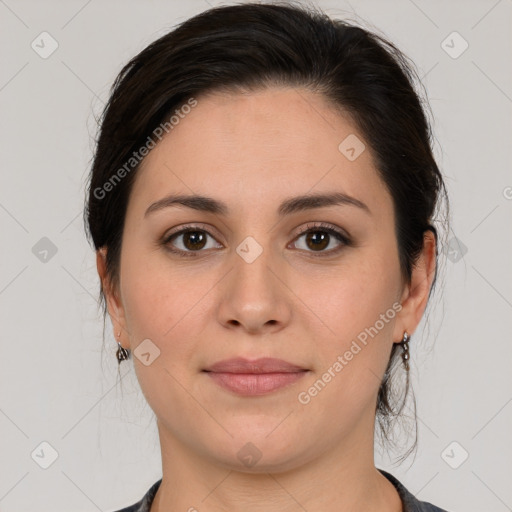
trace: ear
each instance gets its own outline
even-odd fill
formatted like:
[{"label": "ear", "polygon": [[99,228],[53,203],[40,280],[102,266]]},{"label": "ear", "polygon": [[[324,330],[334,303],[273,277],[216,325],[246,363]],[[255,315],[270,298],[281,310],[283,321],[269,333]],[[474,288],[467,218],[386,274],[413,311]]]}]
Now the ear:
[{"label": "ear", "polygon": [[[107,249],[103,247],[96,252],[96,259],[97,269],[101,282],[102,289],[104,294],[108,312],[111,319],[114,331],[114,338],[120,342],[123,346],[123,339],[127,339],[127,333],[124,309],[121,301],[119,297],[119,290],[115,289],[107,273],[106,259]],[[127,349],[128,342],[126,341],[124,345]],[[119,332],[122,335],[118,336]]]},{"label": "ear", "polygon": [[405,286],[402,295],[401,302],[402,308],[397,316],[394,332],[394,341],[398,343],[402,341],[404,331],[411,335],[416,329],[421,320],[427,304],[428,298],[435,274],[436,266],[436,245],[437,241],[435,233],[429,229],[424,232],[423,245],[422,251],[417,261],[412,270],[411,282]]}]

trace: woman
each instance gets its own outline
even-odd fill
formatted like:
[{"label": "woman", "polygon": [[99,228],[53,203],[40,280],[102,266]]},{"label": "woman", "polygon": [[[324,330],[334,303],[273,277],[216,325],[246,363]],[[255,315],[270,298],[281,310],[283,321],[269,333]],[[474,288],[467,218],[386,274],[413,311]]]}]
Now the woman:
[{"label": "woman", "polygon": [[301,7],[249,3],[206,10],[148,46],[120,71],[103,115],[90,180],[86,215],[96,254],[102,294],[117,338],[119,363],[131,356],[142,391],[156,416],[161,447],[163,475],[129,511],[377,510],[382,512],[443,511],[415,498],[394,476],[374,466],[374,430],[376,418],[386,437],[394,412],[391,377],[403,374],[409,386],[409,342],[421,319],[435,283],[438,249],[434,215],[445,186],[430,147],[430,130],[405,57],[390,43],[360,28]]}]

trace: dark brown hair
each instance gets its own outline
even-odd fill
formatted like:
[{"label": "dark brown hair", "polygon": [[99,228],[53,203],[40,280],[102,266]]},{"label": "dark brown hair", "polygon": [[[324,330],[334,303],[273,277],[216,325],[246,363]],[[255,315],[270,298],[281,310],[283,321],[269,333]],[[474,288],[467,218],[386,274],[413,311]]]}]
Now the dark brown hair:
[{"label": "dark brown hair", "polygon": [[[89,182],[85,219],[95,249],[107,247],[107,274],[113,285],[117,285],[122,234],[127,205],[138,163],[126,165],[160,125],[193,97],[216,91],[252,91],[275,85],[304,87],[321,94],[338,110],[355,122],[371,151],[378,171],[393,200],[400,267],[404,282],[410,282],[412,269],[423,247],[423,235],[428,229],[439,239],[432,221],[442,193],[448,202],[443,179],[433,156],[431,129],[414,83],[419,81],[411,63],[394,45],[381,36],[345,21],[332,19],[317,9],[287,3],[281,4],[248,3],[213,8],[194,16],[148,46],[123,67],[112,86],[110,98],[100,118],[100,129]],[[399,345],[395,343],[378,395],[376,414],[382,433],[387,440],[393,421],[401,414],[409,387],[409,371],[401,408],[394,407],[391,377],[393,368],[400,363]],[[437,266],[431,293],[437,277]]]}]

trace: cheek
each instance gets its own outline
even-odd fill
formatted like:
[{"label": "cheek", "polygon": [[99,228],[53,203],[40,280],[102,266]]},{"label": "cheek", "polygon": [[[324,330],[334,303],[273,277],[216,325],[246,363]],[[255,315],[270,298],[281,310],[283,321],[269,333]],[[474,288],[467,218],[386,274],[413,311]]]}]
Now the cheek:
[{"label": "cheek", "polygon": [[[323,329],[326,339],[336,339],[342,334],[341,344],[349,337],[353,337],[373,325],[393,304],[399,295],[398,291],[399,275],[398,262],[393,253],[375,253],[370,249],[356,252],[336,269],[330,269],[328,273],[312,278],[311,276],[301,277],[301,286],[294,288],[297,293],[318,317],[318,329]],[[394,317],[394,309],[387,317]]]},{"label": "cheek", "polygon": [[186,280],[179,268],[170,264],[160,253],[160,249],[150,250],[141,247],[149,242],[142,240],[140,244],[127,240],[123,247],[121,273],[121,289],[127,324],[131,333],[138,337],[142,336],[160,338],[175,325],[191,306],[193,288],[187,285]]},{"label": "cheek", "polygon": [[[393,308],[394,300],[393,286],[397,282],[388,277],[388,282],[381,281],[376,287],[376,275],[372,272],[365,273],[355,273],[335,285],[331,285],[331,291],[326,297],[318,298],[315,310],[319,312],[322,322],[315,321],[315,330],[309,333],[309,338],[315,340],[317,360],[315,375],[308,384],[300,389],[312,400],[306,410],[313,416],[321,416],[328,409],[333,425],[343,425],[345,429],[355,428],[360,418],[367,414],[373,414],[377,395],[382,376],[386,368],[392,346],[392,336],[396,313]],[[333,432],[339,427],[332,426]],[[327,436],[330,426],[325,431]]]},{"label": "cheek", "polygon": [[146,273],[138,269],[129,276],[122,282],[123,290],[123,298],[127,327],[133,342],[137,344],[141,338],[160,339],[167,330],[171,329],[177,318],[179,311],[168,287],[160,280],[156,280],[154,274]]},{"label": "cheek", "polygon": [[[137,252],[136,244],[127,244],[121,271],[121,290],[127,329],[129,334],[132,351],[144,340],[149,339],[158,347],[159,355],[154,364],[158,367],[164,368],[185,383],[204,361],[202,357],[204,350],[204,331],[215,322],[214,311],[215,287],[221,276],[211,270],[211,266],[198,264],[191,270],[192,263],[185,265],[169,261],[165,254],[147,250]],[[144,369],[135,358],[134,362],[142,379],[146,380]]]},{"label": "cheek", "polygon": [[[338,270],[316,282],[325,286],[313,286],[309,278],[302,281],[301,288],[297,293],[311,308],[315,315],[310,314],[312,325],[310,337],[314,339],[318,356],[318,369],[321,378],[330,369],[336,376],[328,386],[330,391],[324,394],[324,399],[334,405],[343,403],[363,406],[378,390],[380,379],[386,368],[393,341],[392,336],[397,310],[401,307],[397,301],[400,279],[397,253],[391,244],[384,250],[384,244],[379,247],[369,247],[355,251]],[[331,378],[326,374],[325,381]]]},{"label": "cheek", "polygon": [[[204,292],[198,286],[191,286],[189,281],[179,270],[173,269],[168,265],[162,265],[154,258],[137,259],[133,253],[124,262],[125,273],[121,272],[121,284],[126,323],[132,351],[136,351],[133,358],[135,371],[142,390],[151,408],[164,414],[179,415],[184,413],[189,397],[180,384],[188,382],[190,375],[197,371],[197,364],[194,358],[198,348],[196,343],[198,323],[203,313],[199,301]],[[137,357],[137,347],[148,338],[157,348],[149,344],[152,361],[147,365]]]}]

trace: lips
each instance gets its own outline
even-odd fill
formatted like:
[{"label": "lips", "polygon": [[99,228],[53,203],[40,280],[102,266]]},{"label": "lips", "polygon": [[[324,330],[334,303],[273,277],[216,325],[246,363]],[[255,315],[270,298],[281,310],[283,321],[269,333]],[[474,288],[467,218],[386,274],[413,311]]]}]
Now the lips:
[{"label": "lips", "polygon": [[250,360],[239,357],[220,361],[203,370],[208,372],[223,373],[253,374],[276,373],[294,373],[304,371],[308,370],[301,367],[280,359],[270,358],[261,358],[254,360]]},{"label": "lips", "polygon": [[226,390],[241,396],[255,396],[267,394],[289,386],[301,379],[309,370],[280,359],[270,358],[262,358],[254,360],[249,360],[242,358],[235,358],[217,362],[203,371],[217,384]]}]

